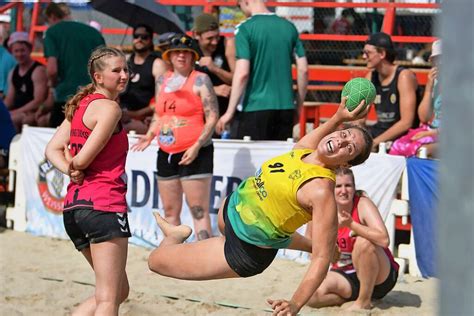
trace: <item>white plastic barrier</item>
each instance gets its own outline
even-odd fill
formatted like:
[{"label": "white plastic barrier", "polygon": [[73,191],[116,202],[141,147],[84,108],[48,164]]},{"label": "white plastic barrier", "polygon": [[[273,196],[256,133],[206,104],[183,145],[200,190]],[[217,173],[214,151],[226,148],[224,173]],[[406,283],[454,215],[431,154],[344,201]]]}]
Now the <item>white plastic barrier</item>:
[{"label": "white plastic barrier", "polygon": [[21,134],[16,134],[10,145],[9,158],[9,192],[15,192],[15,205],[12,207],[8,207],[6,211],[6,215],[7,227],[19,231],[25,231],[27,222],[26,215],[26,205],[23,181],[24,169],[24,165],[22,162],[22,145],[21,143],[22,139]]}]

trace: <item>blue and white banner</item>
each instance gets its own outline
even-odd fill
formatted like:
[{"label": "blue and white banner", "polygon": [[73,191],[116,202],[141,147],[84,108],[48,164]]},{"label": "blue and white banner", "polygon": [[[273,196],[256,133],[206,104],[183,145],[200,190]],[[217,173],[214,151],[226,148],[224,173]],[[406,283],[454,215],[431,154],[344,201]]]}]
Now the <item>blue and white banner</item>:
[{"label": "blue and white banner", "polygon": [[[27,225],[27,230],[34,234],[63,238],[67,238],[62,221],[61,208],[69,179],[52,167],[44,158],[44,151],[47,143],[54,133],[53,129],[26,127],[23,131],[21,141],[23,164],[23,175],[22,179],[25,190]],[[214,174],[211,185],[210,204],[212,226],[215,234],[218,234],[216,214],[223,198],[233,191],[243,179],[253,174],[265,160],[290,150],[294,144],[290,142],[262,142],[223,140],[214,140]],[[161,232],[157,227],[151,212],[162,209],[156,178],[156,159],[157,145],[154,143],[143,152],[129,152],[126,167],[128,182],[127,202],[130,208],[129,219],[132,232],[132,243],[147,247],[153,247],[159,244],[162,238]],[[386,155],[372,154],[366,163],[354,168],[357,189],[364,189],[378,206],[384,218],[388,212],[398,182],[405,165],[405,158]],[[181,216],[182,223],[192,226],[192,217],[184,200]],[[130,147],[138,140],[135,136],[129,136]]]}]

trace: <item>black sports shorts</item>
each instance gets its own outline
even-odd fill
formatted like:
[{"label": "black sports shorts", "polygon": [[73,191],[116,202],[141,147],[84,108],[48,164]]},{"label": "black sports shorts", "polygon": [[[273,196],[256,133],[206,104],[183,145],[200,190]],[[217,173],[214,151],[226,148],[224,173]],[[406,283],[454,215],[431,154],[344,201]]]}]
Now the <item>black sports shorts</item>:
[{"label": "black sports shorts", "polygon": [[[380,284],[375,286],[372,295],[372,299],[380,299],[384,297],[393,289],[396,284],[398,277],[398,271],[391,265],[391,269],[387,278],[384,282]],[[346,278],[349,282],[351,286],[352,292],[351,296],[347,299],[350,301],[354,301],[358,298],[360,289],[360,281],[358,280],[356,272],[349,273],[345,273],[344,271],[337,269],[332,269],[331,271],[337,272]]]},{"label": "black sports shorts", "polygon": [[120,213],[100,211],[85,209],[77,209],[63,212],[63,219],[66,232],[74,244],[76,249],[80,251],[90,246],[90,243],[98,243],[110,240],[116,238],[126,238],[131,237],[127,213]]},{"label": "black sports shorts", "polygon": [[178,164],[184,154],[184,151],[176,154],[170,154],[165,152],[160,149],[158,150],[157,161],[157,178],[160,180],[167,180],[179,178],[182,179],[197,179],[211,177],[213,173],[213,158],[214,148],[211,142],[210,145],[200,148],[198,155],[189,165],[180,165]]},{"label": "black sports shorts", "polygon": [[225,231],[224,231],[226,240],[224,246],[225,257],[230,267],[241,277],[250,277],[262,273],[273,261],[279,249],[267,248],[262,248],[248,243],[238,238],[233,229],[228,217],[227,211],[230,195],[226,200],[223,210],[223,213],[225,225]]}]

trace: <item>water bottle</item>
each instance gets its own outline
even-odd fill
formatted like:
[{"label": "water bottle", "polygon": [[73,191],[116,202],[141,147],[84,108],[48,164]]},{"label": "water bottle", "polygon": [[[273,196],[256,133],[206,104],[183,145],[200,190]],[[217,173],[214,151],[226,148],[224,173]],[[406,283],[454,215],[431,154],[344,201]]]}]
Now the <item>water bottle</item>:
[{"label": "water bottle", "polygon": [[228,130],[224,130],[221,135],[221,139],[229,139],[231,138],[230,131]]}]

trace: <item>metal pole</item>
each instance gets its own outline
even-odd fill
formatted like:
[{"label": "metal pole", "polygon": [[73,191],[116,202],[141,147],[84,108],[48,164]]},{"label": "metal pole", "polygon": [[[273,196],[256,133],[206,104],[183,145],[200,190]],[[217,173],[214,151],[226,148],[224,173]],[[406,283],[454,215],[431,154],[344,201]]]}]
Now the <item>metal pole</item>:
[{"label": "metal pole", "polygon": [[474,13],[474,3],[470,0],[459,0],[457,1],[444,1],[442,8],[441,26],[442,50],[441,82],[443,88],[442,92],[443,120],[441,130],[441,149],[439,181],[440,185],[440,197],[438,217],[439,229],[439,252],[440,298],[440,315],[454,315],[461,316],[474,314],[474,273],[472,272],[474,260],[474,170],[473,166],[474,150],[473,142],[474,138],[473,122],[474,118],[474,57],[473,53],[474,45],[474,23],[472,17]]}]

